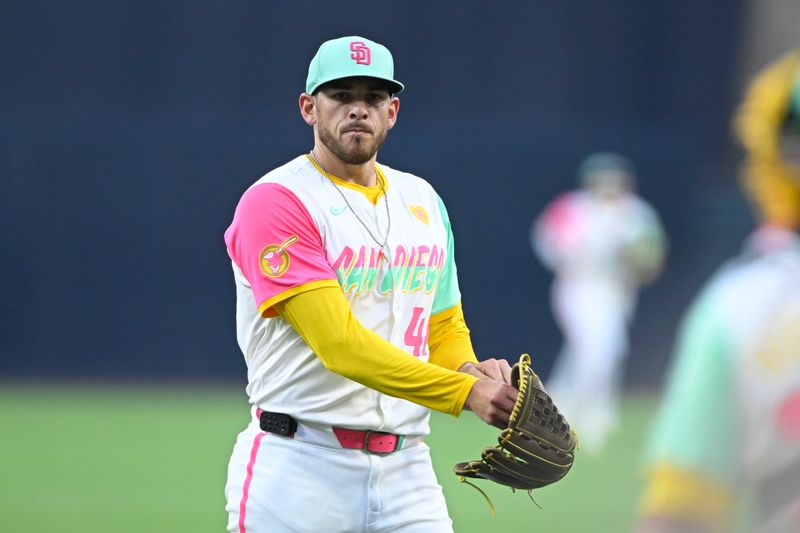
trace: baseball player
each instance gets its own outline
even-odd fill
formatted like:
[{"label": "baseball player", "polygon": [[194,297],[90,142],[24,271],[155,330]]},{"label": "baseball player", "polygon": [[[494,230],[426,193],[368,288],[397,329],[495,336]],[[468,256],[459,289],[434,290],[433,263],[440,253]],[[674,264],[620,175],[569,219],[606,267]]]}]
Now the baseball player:
[{"label": "baseball player", "polygon": [[230,460],[226,490],[229,531],[241,533],[276,532],[445,532],[453,530],[424,438],[429,432],[429,409],[457,416],[466,408],[491,425],[505,428],[518,393],[509,383],[511,370],[506,360],[477,361],[462,312],[450,222],[442,200],[425,180],[376,162],[376,154],[398,117],[401,83],[394,79],[393,58],[387,47],[362,37],[351,36],[323,42],[309,66],[305,90],[299,97],[300,115],[314,129],[314,148],[263,176],[243,194],[224,238],[234,271],[237,294],[237,336],[247,364],[252,421],[238,437]]},{"label": "baseball player", "polygon": [[628,349],[628,325],[634,310],[636,294],[640,285],[654,279],[660,272],[665,251],[665,236],[655,210],[635,193],[632,164],[619,154],[597,153],[588,157],[581,165],[578,174],[581,188],[561,195],[548,205],[532,226],[531,245],[542,262],[555,273],[551,296],[554,314],[564,338],[563,347],[546,387],[580,436],[582,449],[591,453],[600,451],[617,422],[617,400],[622,368]]},{"label": "baseball player", "polygon": [[755,512],[747,531],[762,533],[787,533],[800,531],[800,240],[796,232],[800,224],[800,90],[800,54],[791,54],[772,64],[754,80],[737,120],[738,131],[749,153],[744,185],[762,224],[747,241],[741,256],[720,268],[696,299],[683,322],[660,413],[654,424],[646,460],[647,477],[638,530],[642,533],[707,533],[731,531],[745,496],[753,497]]}]

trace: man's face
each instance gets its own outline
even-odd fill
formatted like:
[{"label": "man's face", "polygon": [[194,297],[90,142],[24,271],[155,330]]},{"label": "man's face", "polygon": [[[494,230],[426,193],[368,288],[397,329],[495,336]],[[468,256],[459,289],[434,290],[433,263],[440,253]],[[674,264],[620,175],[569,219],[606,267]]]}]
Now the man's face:
[{"label": "man's face", "polygon": [[388,92],[386,85],[379,80],[367,78],[346,78],[325,84],[314,94],[317,133],[321,142],[339,158],[347,164],[357,165],[366,163],[375,155],[387,136],[388,131],[395,123],[400,101]]},{"label": "man's face", "polygon": [[594,195],[601,198],[610,200],[623,197],[630,193],[632,188],[632,178],[626,171],[614,169],[606,169],[593,172],[587,183],[589,191]]}]

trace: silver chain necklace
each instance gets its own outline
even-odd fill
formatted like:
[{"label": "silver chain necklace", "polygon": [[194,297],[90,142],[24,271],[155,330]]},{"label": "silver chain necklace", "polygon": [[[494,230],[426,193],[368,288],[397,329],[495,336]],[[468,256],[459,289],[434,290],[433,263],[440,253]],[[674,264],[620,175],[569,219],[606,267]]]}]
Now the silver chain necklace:
[{"label": "silver chain necklace", "polygon": [[339,193],[342,198],[345,202],[350,211],[366,231],[374,242],[379,246],[381,250],[384,250],[387,243],[391,226],[391,221],[387,194],[382,180],[376,170],[376,181],[380,184],[386,209],[387,225],[384,239],[382,243],[375,236],[368,226],[356,212],[339,186],[335,182],[332,176],[317,158],[312,148],[309,155],[322,171],[323,175],[326,177]]}]

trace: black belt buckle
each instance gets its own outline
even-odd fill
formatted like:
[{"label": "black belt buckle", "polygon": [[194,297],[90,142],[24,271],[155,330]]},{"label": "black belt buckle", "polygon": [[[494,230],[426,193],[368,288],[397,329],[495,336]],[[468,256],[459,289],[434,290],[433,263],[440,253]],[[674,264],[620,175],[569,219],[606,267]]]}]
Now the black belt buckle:
[{"label": "black belt buckle", "polygon": [[291,437],[293,436],[297,429],[297,421],[288,414],[262,411],[259,418],[260,426],[261,430],[270,433]]}]

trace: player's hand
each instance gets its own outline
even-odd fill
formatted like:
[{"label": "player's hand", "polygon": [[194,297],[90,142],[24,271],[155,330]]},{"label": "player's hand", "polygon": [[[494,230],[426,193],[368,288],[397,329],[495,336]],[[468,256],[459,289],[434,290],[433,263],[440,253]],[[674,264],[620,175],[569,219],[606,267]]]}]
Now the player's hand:
[{"label": "player's hand", "polygon": [[473,386],[465,403],[465,408],[473,412],[483,421],[500,429],[506,428],[518,395],[517,389],[512,386],[497,380],[485,378],[478,380]]},{"label": "player's hand", "polygon": [[488,378],[506,383],[511,383],[511,376],[512,370],[507,360],[491,358],[476,364],[469,362],[462,365],[458,370],[480,378]]}]

